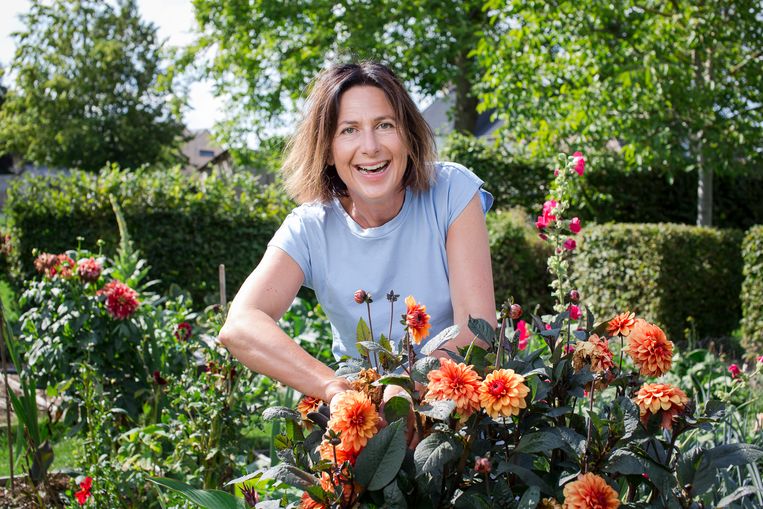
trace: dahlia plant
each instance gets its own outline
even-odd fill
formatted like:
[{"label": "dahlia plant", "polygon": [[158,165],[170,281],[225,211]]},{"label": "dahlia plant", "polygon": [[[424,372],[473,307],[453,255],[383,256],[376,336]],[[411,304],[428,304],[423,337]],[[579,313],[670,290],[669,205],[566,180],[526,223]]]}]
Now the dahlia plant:
[{"label": "dahlia plant", "polygon": [[[700,438],[724,419],[724,404],[711,399],[700,409],[685,389],[665,382],[662,377],[670,370],[677,350],[660,327],[627,310],[598,322],[569,283],[569,273],[582,224],[578,218],[565,219],[569,182],[585,172],[585,158],[577,152],[572,156],[560,155],[552,190],[536,222],[540,236],[555,247],[549,261],[556,314],[526,316],[519,303],[507,302],[502,306],[496,331],[484,320],[471,318],[466,326],[474,339],[469,346],[436,358],[432,356],[460,332],[455,325],[430,338],[425,304],[408,295],[402,320],[407,330],[398,342],[384,336],[374,339],[363,316],[359,318],[357,347],[363,359],[345,359],[336,373],[349,379],[353,388],[332,401],[333,412],[322,402],[305,397],[295,410],[285,407],[268,408],[263,418],[286,420],[286,433],[277,439],[279,465],[253,472],[233,482],[245,487],[264,479],[275,479],[301,490],[300,508],[400,507],[472,507],[610,509],[621,507],[759,507],[763,501],[759,476],[730,476],[728,467],[760,464],[763,449],[740,442],[707,447]],[[368,309],[374,300],[360,289],[353,298]],[[399,296],[391,290],[386,299],[393,304]],[[272,508],[288,502],[271,500]]]}]

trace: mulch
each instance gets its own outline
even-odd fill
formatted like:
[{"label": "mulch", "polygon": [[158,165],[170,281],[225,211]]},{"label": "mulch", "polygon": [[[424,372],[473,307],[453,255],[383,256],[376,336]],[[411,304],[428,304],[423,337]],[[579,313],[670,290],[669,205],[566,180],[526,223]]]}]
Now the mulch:
[{"label": "mulch", "polygon": [[0,486],[0,509],[25,509],[58,508],[64,507],[62,495],[68,490],[73,489],[73,483],[69,475],[62,473],[51,473],[48,477],[47,486],[41,486],[37,490],[26,476],[15,477],[14,490],[11,494],[10,481],[6,480],[4,484]]}]

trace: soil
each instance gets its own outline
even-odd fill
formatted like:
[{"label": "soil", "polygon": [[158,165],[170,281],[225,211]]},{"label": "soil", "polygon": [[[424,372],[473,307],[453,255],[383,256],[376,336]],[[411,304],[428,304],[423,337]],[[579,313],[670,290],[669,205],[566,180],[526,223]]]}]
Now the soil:
[{"label": "soil", "polygon": [[4,484],[0,485],[0,509],[25,509],[58,508],[65,506],[61,495],[73,488],[73,484],[68,475],[61,473],[51,473],[48,477],[48,486],[40,486],[37,491],[26,476],[16,477],[14,481],[14,490],[12,495],[9,480],[4,480]]}]

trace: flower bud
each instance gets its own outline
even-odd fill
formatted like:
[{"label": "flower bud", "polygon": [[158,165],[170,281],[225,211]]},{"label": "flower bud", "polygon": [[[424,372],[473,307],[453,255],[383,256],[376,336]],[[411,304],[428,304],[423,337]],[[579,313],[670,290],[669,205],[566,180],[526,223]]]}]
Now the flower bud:
[{"label": "flower bud", "polygon": [[574,289],[569,292],[568,297],[571,303],[576,304],[578,303],[580,299],[580,295],[578,291]]},{"label": "flower bud", "polygon": [[358,304],[362,304],[367,301],[365,300],[368,298],[368,294],[365,290],[359,289],[354,294],[354,301]]},{"label": "flower bud", "polygon": [[515,303],[510,306],[510,317],[512,320],[516,320],[520,318],[522,316],[523,312],[522,307],[518,304]]},{"label": "flower bud", "polygon": [[479,457],[475,459],[475,464],[474,468],[477,473],[486,474],[490,473],[492,469],[490,460],[485,457]]}]

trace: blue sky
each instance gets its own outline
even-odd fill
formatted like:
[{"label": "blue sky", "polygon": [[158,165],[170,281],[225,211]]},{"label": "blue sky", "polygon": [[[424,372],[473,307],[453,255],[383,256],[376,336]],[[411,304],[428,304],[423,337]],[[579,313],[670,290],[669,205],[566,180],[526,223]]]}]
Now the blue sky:
[{"label": "blue sky", "polygon": [[[191,0],[136,0],[142,17],[156,25],[161,39],[166,39],[169,46],[181,46],[191,42],[194,23]],[[191,87],[189,103],[193,109],[189,109],[184,115],[184,120],[189,129],[211,128],[214,122],[222,119],[223,101],[213,98],[210,83],[196,83]],[[26,12],[30,4],[29,0],[3,0],[3,14],[0,18],[0,65],[5,68],[11,62],[15,49],[14,42],[10,34],[23,28],[18,16]],[[4,83],[8,85],[7,78]]]}]

